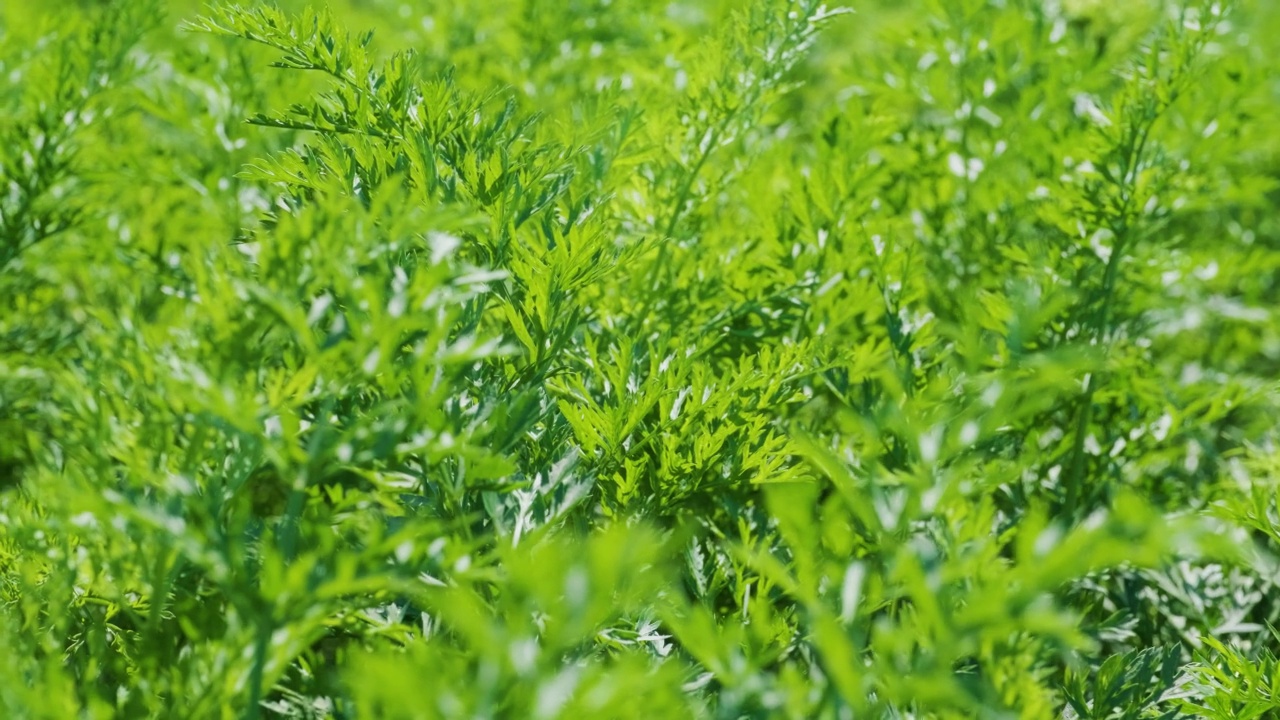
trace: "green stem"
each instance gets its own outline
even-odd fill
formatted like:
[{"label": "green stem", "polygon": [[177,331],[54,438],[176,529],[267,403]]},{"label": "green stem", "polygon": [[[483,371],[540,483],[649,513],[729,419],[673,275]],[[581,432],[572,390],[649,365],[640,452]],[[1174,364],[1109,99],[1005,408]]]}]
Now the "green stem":
[{"label": "green stem", "polygon": [[274,632],[273,623],[268,614],[260,621],[254,647],[254,661],[250,672],[249,685],[250,696],[246,716],[247,720],[259,720],[261,716],[261,705],[263,698],[263,689],[265,670],[271,637]]}]

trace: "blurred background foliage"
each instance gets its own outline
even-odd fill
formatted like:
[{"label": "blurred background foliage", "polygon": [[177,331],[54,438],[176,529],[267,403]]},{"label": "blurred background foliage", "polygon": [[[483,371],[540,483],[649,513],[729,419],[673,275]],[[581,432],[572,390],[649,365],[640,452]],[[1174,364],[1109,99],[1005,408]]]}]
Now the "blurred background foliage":
[{"label": "blurred background foliage", "polygon": [[1267,718],[1280,711],[1277,618],[1280,229],[1280,7],[1267,1],[914,0],[825,7],[811,0],[503,0],[209,5],[181,0],[53,0],[0,4],[0,597],[0,711],[12,718],[208,717]]}]

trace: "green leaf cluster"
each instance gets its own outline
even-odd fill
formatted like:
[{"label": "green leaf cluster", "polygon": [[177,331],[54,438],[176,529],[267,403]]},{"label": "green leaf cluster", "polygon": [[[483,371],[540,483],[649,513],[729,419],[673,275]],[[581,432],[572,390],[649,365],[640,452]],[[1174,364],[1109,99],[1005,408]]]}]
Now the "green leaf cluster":
[{"label": "green leaf cluster", "polygon": [[1274,418],[1280,417],[1280,88],[1280,9],[1263,0],[867,0],[849,8],[805,0],[539,0],[283,2],[197,6],[184,0],[67,0],[0,7],[0,296],[0,647],[0,716],[16,718],[985,718],[1146,720],[1268,718],[1280,712],[1280,454]]}]

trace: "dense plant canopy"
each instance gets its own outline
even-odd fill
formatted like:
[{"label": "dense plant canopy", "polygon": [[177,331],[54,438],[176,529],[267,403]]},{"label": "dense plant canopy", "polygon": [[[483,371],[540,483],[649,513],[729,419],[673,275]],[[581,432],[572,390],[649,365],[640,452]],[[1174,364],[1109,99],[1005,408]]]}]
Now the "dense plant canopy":
[{"label": "dense plant canopy", "polygon": [[849,8],[806,0],[380,0],[205,6],[183,0],[12,1],[0,4],[0,641],[0,716],[7,718],[1216,718],[1280,718],[1280,450],[1276,446],[1280,399],[1280,8],[1268,0],[868,0]]}]

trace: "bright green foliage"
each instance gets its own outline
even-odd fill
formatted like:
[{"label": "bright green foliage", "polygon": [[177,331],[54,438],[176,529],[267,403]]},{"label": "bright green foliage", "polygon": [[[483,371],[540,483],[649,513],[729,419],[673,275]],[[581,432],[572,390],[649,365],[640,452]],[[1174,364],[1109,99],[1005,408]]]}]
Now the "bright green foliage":
[{"label": "bright green foliage", "polygon": [[0,716],[7,718],[1054,718],[1231,720],[1280,716],[1280,437],[1280,217],[1280,10],[1265,0],[868,0],[849,8],[803,0],[508,0],[197,5],[180,0],[67,0],[0,4],[0,349]]}]

